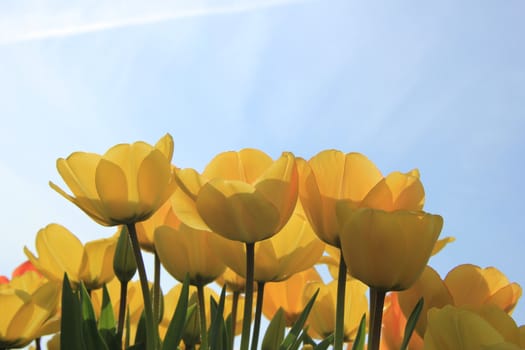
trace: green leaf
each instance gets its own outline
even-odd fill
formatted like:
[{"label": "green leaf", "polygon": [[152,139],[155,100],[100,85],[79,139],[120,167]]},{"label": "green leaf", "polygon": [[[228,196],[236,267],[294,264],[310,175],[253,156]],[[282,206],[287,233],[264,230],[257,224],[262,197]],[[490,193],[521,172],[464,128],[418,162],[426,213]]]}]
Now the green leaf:
[{"label": "green leaf", "polygon": [[411,314],[407,322],[405,327],[405,331],[402,344],[400,348],[400,350],[406,350],[407,347],[416,325],[421,313],[424,304],[424,300],[422,296],[418,302],[411,313]]},{"label": "green leaf", "polygon": [[176,349],[180,342],[181,341],[186,322],[186,319],[188,312],[189,279],[188,275],[186,275],[181,291],[181,293],[176,307],[174,313],[167,330],[162,349],[167,350]]},{"label": "green leaf", "polygon": [[362,318],[361,319],[357,334],[352,347],[352,350],[364,350],[366,331],[366,314],[363,314]]},{"label": "green leaf", "polygon": [[98,331],[96,318],[92,304],[88,293],[83,283],[81,283],[80,286],[81,305],[82,313],[82,326],[84,337],[84,341],[88,350],[108,350],[107,344],[104,341]]},{"label": "green leaf", "polygon": [[106,284],[104,284],[102,292],[103,294],[102,301],[102,305],[100,315],[98,322],[98,328],[101,335],[104,340],[110,349],[116,349],[119,341],[117,338],[116,329],[116,323],[109,293],[107,289]]},{"label": "green leaf", "polygon": [[116,323],[109,293],[106,286],[104,283],[102,293],[103,293],[102,298],[102,303],[100,317],[98,321],[98,330],[116,330]]},{"label": "green leaf", "polygon": [[305,307],[305,308],[295,323],[292,327],[284,340],[281,345],[279,349],[282,350],[289,350],[299,336],[303,328],[309,314],[317,296],[319,292],[319,288],[316,291]]},{"label": "green leaf", "polygon": [[231,314],[226,318],[225,322],[225,326],[226,342],[227,344],[226,349],[229,350],[233,350],[233,341],[232,336],[233,332],[232,327],[233,327],[232,322],[232,316]]},{"label": "green leaf", "polygon": [[278,349],[284,338],[284,334],[286,325],[284,316],[284,312],[282,308],[279,308],[270,322],[264,336],[261,349],[264,350],[271,350]]},{"label": "green leaf", "polygon": [[306,328],[304,329],[303,329],[297,338],[294,342],[289,348],[289,350],[298,350],[300,345],[306,340],[306,337],[308,337],[307,332],[307,328]]},{"label": "green leaf", "polygon": [[315,348],[317,350],[327,350],[333,343],[335,335],[333,333],[327,337],[320,342]]},{"label": "green leaf", "polygon": [[223,286],[218,305],[216,302],[211,296],[210,301],[210,306],[212,321],[209,330],[209,338],[211,350],[221,350],[226,349],[227,345],[226,346],[227,337],[225,337],[225,329],[226,329],[224,320],[223,315],[225,300],[225,294],[226,290]]},{"label": "green leaf", "polygon": [[145,349],[146,341],[146,322],[144,310],[143,310],[140,317],[137,328],[135,338],[135,345],[130,348],[131,349],[140,349],[135,347],[137,346],[144,346]]},{"label": "green leaf", "polygon": [[64,275],[62,290],[62,304],[61,333],[60,338],[61,348],[65,349],[80,350],[85,350],[82,331],[82,320],[80,302],[77,293],[73,292],[71,285],[66,272]]}]

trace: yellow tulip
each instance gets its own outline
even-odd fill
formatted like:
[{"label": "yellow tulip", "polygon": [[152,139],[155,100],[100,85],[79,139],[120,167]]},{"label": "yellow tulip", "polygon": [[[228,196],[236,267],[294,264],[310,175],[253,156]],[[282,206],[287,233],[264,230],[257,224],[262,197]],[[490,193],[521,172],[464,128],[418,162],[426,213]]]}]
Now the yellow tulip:
[{"label": "yellow tulip", "polygon": [[340,229],[336,213],[336,203],[341,200],[352,203],[356,208],[370,191],[382,178],[381,173],[371,161],[363,155],[358,153],[345,153],[335,150],[327,150],[319,153],[307,162],[301,159],[296,159],[300,177],[299,195],[307,217],[317,235],[325,242],[336,247],[340,246],[339,234]]},{"label": "yellow tulip", "polygon": [[401,211],[388,212],[366,208],[362,208],[355,211],[344,223],[341,233],[341,249],[351,275],[355,277],[371,287],[384,291],[404,290],[411,286],[418,278],[423,271],[429,259],[444,222],[440,216],[428,214],[423,212]]},{"label": "yellow tulip", "polygon": [[308,282],[322,282],[321,278],[318,272],[313,267],[309,269],[295,274],[285,281],[268,283],[265,287],[265,291],[262,312],[267,319],[271,320],[279,308],[283,309],[286,325],[287,327],[291,327],[296,321],[304,309],[306,304],[302,297],[303,290]]},{"label": "yellow tulip", "polygon": [[168,272],[180,282],[184,281],[186,274],[189,274],[190,284],[197,286],[203,286],[213,281],[224,272],[226,266],[216,253],[216,249],[213,245],[212,235],[216,235],[212,232],[192,229],[188,226],[179,222],[177,226],[161,226],[155,230],[155,244],[158,256],[162,264]]},{"label": "yellow tulip", "polygon": [[[337,281],[333,281],[326,285],[321,282],[312,282],[307,284],[303,292],[303,303],[308,302],[318,288],[319,293],[309,315],[308,321],[310,334],[316,338],[324,338],[335,332],[335,327]],[[368,309],[368,302],[366,296],[367,287],[356,279],[346,280],[345,308],[347,311],[344,316],[344,341],[347,342],[354,340],[363,314],[366,314]]]},{"label": "yellow tulip", "polygon": [[[482,269],[476,265],[464,264],[456,267],[449,272],[444,280],[429,265],[411,288],[399,293],[399,303],[405,316],[409,315],[419,299],[423,297],[425,301],[421,315],[426,315],[428,310],[435,307],[440,308],[446,305],[452,305],[458,307],[466,306],[480,308],[486,305],[493,305],[507,313],[512,311],[521,295],[521,287],[516,283],[510,283],[506,276],[494,267]],[[427,326],[427,317],[420,317],[415,330],[423,337]]]},{"label": "yellow tulip", "polygon": [[51,181],[50,186],[81,209],[94,220],[102,225],[109,226],[134,223],[148,219],[151,215],[165,203],[176,187],[172,172],[171,159],[173,151],[173,140],[168,133],[154,146],[141,142],[130,144],[120,144],[111,148],[103,155],[81,152],[75,152],[65,159],[61,158],[57,160],[57,168],[64,181],[74,195],[69,195]]},{"label": "yellow tulip", "polygon": [[428,313],[428,324],[424,338],[424,350],[449,350],[492,349],[520,349],[520,332],[514,321],[505,312],[494,305],[485,305],[478,309],[467,308],[465,307],[460,308],[448,305],[441,309],[435,308],[431,309]]},{"label": "yellow tulip", "polygon": [[60,294],[60,288],[58,284],[54,282],[46,282],[34,288],[27,290],[19,289],[20,286],[34,286],[33,280],[37,274],[31,271],[15,278],[10,283],[0,285],[0,308],[2,312],[0,319],[0,348],[17,348],[25,346],[35,339],[44,335],[54,333],[58,331],[60,327],[60,320],[56,315],[58,302]]},{"label": "yellow tulip", "polygon": [[501,309],[508,313],[512,312],[522,294],[522,288],[516,283],[510,283],[507,277],[500,271],[494,267],[488,267],[483,269],[478,266],[470,264],[464,264],[456,267],[448,273],[444,281],[454,300],[455,306],[469,305],[480,306],[484,304],[495,304]]},{"label": "yellow tulip", "polygon": [[[330,245],[326,245],[325,252],[329,255],[325,255],[322,257],[320,262],[326,264],[331,275],[333,279],[337,279],[338,270],[340,254],[340,250]],[[431,256],[433,256],[440,252],[445,246],[454,241],[455,241],[455,237],[445,237],[445,238],[437,240],[434,246],[432,251]]]},{"label": "yellow tulip", "polygon": [[[317,238],[306,218],[297,210],[286,225],[280,232],[269,239],[258,242],[255,246],[255,261],[254,280],[260,282],[281,281],[286,279],[298,272],[303,271],[313,266],[320,258],[324,249],[324,243]],[[226,239],[215,235],[212,239],[216,250],[228,267],[242,276],[246,276],[246,248],[244,244]]]},{"label": "yellow tulip", "polygon": [[298,186],[298,176],[294,156],[290,153],[284,153],[276,162],[263,152],[255,149],[244,149],[238,152],[224,152],[215,157],[208,165],[201,176],[192,169],[184,169],[176,172],[179,188],[172,197],[172,203],[175,213],[184,223],[193,228],[215,232],[228,239],[249,243],[264,240],[279,232],[289,219],[296,205]]},{"label": "yellow tulip", "polygon": [[100,288],[103,284],[108,282],[114,277],[113,266],[113,259],[116,246],[116,239],[113,238],[90,241],[83,246],[76,236],[64,227],[57,224],[51,224],[37,232],[36,243],[36,248],[39,256],[37,258],[26,246],[24,249],[25,254],[34,266],[46,277],[50,280],[58,281],[62,281],[65,271],[73,286],[82,281],[88,290]]}]

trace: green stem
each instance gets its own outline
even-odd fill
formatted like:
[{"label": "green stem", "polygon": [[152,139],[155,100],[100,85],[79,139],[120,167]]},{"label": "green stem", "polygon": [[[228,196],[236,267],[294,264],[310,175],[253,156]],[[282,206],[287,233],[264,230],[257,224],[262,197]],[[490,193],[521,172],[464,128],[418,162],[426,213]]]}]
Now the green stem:
[{"label": "green stem", "polygon": [[381,331],[382,319],[384,303],[386,291],[372,287],[370,287],[370,314],[368,344],[369,344],[368,349],[371,350],[379,350]]},{"label": "green stem", "polygon": [[257,281],[257,293],[256,306],[254,326],[254,331],[251,348],[253,350],[257,350],[261,319],[262,309],[264,294],[264,290],[265,282]]},{"label": "green stem", "polygon": [[150,292],[146,272],[145,267],[140,248],[135,227],[135,224],[127,224],[127,226],[135,258],[137,265],[143,298],[144,304],[144,310],[146,321],[146,350],[157,350],[158,330],[154,321]]},{"label": "green stem", "polygon": [[337,295],[336,308],[336,320],[335,329],[334,346],[334,350],[342,350],[344,341],[344,329],[345,295],[346,279],[347,269],[341,249],[340,252],[340,261],[338,275]]},{"label": "green stem", "polygon": [[127,299],[127,287],[128,283],[129,282],[125,281],[124,282],[120,282],[120,293],[119,310],[119,314],[117,334],[117,340],[119,345],[122,344],[122,338],[125,320]]},{"label": "green stem", "polygon": [[154,318],[157,322],[156,324],[160,323],[162,319],[161,310],[161,304],[160,300],[161,296],[160,287],[160,272],[161,274],[160,265],[160,260],[158,255],[155,251],[154,256],[154,273],[153,296],[153,306]]},{"label": "green stem", "polygon": [[200,320],[201,342],[200,349],[204,350],[208,350],[208,338],[206,320],[205,304],[204,293],[204,285],[197,285],[198,300],[199,316]]},{"label": "green stem", "polygon": [[243,320],[243,324],[241,340],[241,350],[248,350],[250,338],[250,331],[252,310],[253,298],[254,269],[254,247],[255,243],[246,243],[246,276],[245,299]]},{"label": "green stem", "polygon": [[238,291],[234,291],[233,294],[231,317],[232,324],[231,337],[230,349],[233,350],[235,335],[236,334],[235,329],[236,331],[237,316],[238,300],[239,302],[240,292]]}]

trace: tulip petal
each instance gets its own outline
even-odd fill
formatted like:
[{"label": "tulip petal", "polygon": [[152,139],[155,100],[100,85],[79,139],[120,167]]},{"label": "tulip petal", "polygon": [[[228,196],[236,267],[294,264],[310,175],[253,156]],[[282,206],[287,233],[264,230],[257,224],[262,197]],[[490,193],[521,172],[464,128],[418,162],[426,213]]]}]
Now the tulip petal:
[{"label": "tulip petal", "polygon": [[104,206],[104,212],[108,219],[114,224],[124,224],[133,218],[133,214],[138,204],[137,198],[134,203],[128,203],[128,189],[126,175],[120,166],[103,158],[98,165],[95,180],[100,199]]},{"label": "tulip petal", "polygon": [[294,156],[290,153],[284,153],[281,157],[270,166],[257,180],[255,184],[256,190],[281,213],[281,219],[278,228],[279,231],[288,221],[293,212],[296,205],[298,193],[298,174]]},{"label": "tulip petal", "polygon": [[427,313],[428,324],[424,339],[424,350],[460,350],[481,349],[482,346],[493,345],[504,341],[503,337],[485,320],[474,312],[458,308],[448,305],[441,309],[433,308]]},{"label": "tulip petal", "polygon": [[384,210],[384,211],[405,210],[421,210],[423,207],[425,196],[424,188],[419,178],[419,174],[416,170],[405,174],[399,172],[394,172],[390,174],[377,183],[369,192],[363,200],[360,206]]},{"label": "tulip petal", "polygon": [[[155,245],[157,248],[157,253],[163,265],[169,273],[179,281],[184,281],[186,273],[188,273],[191,285],[199,285],[203,286],[211,282],[224,272],[226,266],[216,254],[211,243],[211,235],[215,235],[213,232],[194,230],[183,224],[177,229],[167,226],[161,226],[155,230]],[[174,254],[174,247],[176,247],[176,254]]]},{"label": "tulip petal", "polygon": [[64,227],[57,224],[51,224],[37,232],[36,243],[36,247],[39,257],[37,258],[26,249],[24,251],[30,260],[47,278],[58,281],[62,281],[64,272],[67,272],[71,281],[78,282],[78,275],[83,249],[82,244],[77,237]]},{"label": "tulip petal", "polygon": [[349,199],[355,202],[363,200],[372,187],[381,179],[381,174],[377,167],[364,155],[357,153],[351,153],[345,154],[342,152],[334,150],[327,150],[321,152],[308,161],[316,177],[320,192],[324,196],[336,199]]},{"label": "tulip petal", "polygon": [[232,151],[228,152],[224,152],[218,155],[208,164],[203,173],[203,176],[210,179],[219,178],[226,180],[237,180],[251,184],[255,182],[259,177],[274,161],[265,153],[259,150],[247,148],[237,152]]},{"label": "tulip petal", "polygon": [[[175,182],[172,177],[171,166],[162,152],[153,149],[143,160],[140,164],[137,175],[137,184],[139,199],[140,212],[149,217],[153,213],[151,208],[159,208],[171,195],[175,187]],[[164,194],[160,198],[159,194]]]},{"label": "tulip petal", "polygon": [[265,197],[255,190],[254,186],[238,181],[224,181],[220,179],[214,179],[203,186],[199,194],[197,201],[197,208],[199,213],[207,225],[215,232],[229,239],[236,240],[249,243],[263,240],[270,237],[277,232],[281,219],[279,211],[272,204],[267,201]]},{"label": "tulip petal", "polygon": [[114,277],[113,262],[117,241],[114,239],[100,239],[98,240],[88,242],[84,247],[82,258],[81,266],[79,270],[79,277],[85,284],[88,290],[94,289],[110,281]]},{"label": "tulip petal", "polygon": [[174,144],[172,136],[168,133],[167,134],[160,138],[155,145],[155,148],[161,151],[167,159],[171,162],[173,154],[174,148]]},{"label": "tulip petal", "polygon": [[[441,308],[447,305],[453,304],[453,299],[445,284],[437,272],[429,266],[426,266],[425,269],[417,281],[408,289],[397,293],[399,305],[406,319],[408,319],[414,308],[422,296],[424,300],[423,308],[420,315],[426,315],[428,310],[434,307]],[[426,317],[420,317],[416,325],[415,331],[423,338],[427,325],[427,321]]]},{"label": "tulip petal", "polygon": [[187,225],[195,229],[212,231],[203,220],[198,212],[196,202],[198,194],[203,186],[207,181],[193,169],[189,168],[187,169],[182,169],[175,172],[175,176],[178,186],[171,198],[171,203],[174,211],[179,219]]}]

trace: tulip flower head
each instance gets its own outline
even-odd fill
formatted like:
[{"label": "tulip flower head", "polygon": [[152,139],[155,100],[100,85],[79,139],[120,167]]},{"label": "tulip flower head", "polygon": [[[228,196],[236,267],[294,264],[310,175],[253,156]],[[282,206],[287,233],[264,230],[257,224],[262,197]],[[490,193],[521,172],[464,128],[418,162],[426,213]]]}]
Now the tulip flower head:
[{"label": "tulip flower head", "polygon": [[173,151],[173,140],[168,133],[154,146],[141,142],[130,144],[120,144],[111,148],[103,155],[81,152],[75,152],[65,159],[61,158],[57,160],[57,168],[64,181],[74,195],[69,195],[51,181],[50,186],[60,194],[76,205],[94,220],[103,226],[109,226],[134,223],[148,219],[152,214],[164,204],[176,187],[172,172],[171,159]]},{"label": "tulip flower head", "polygon": [[440,309],[436,308],[431,309],[428,314],[428,326],[424,338],[424,350],[459,350],[482,349],[522,349],[523,344],[521,344],[520,331],[513,320],[505,312],[494,305],[485,305],[480,308],[456,307],[448,305]]},{"label": "tulip flower head", "polygon": [[228,239],[248,243],[252,243],[266,239],[274,235],[282,229],[291,216],[296,204],[298,189],[298,177],[294,155],[285,152],[276,162],[263,152],[255,149],[244,149],[238,152],[225,152],[218,155],[210,162],[201,175],[191,169],[184,169],[176,172],[179,188],[172,197],[173,208],[180,220],[189,226],[198,229],[212,231]]},{"label": "tulip flower head", "polygon": [[426,266],[441,230],[443,223],[441,216],[428,214],[423,212],[407,211],[402,210],[391,212],[367,208],[362,208],[355,211],[344,224],[341,235],[341,247],[344,258],[347,263],[350,274],[369,286],[385,291],[404,290],[411,286],[418,278]]},{"label": "tulip flower head", "polygon": [[297,160],[300,182],[299,191],[300,199],[308,219],[319,238],[328,244],[339,247],[340,243],[339,237],[340,229],[336,213],[336,203],[341,200],[351,203],[357,208],[370,190],[382,179],[381,173],[371,161],[363,155],[358,153],[345,153],[335,150],[324,150],[313,157],[307,162],[301,159]]},{"label": "tulip flower head", "polygon": [[103,284],[108,282],[114,277],[113,266],[113,259],[117,241],[115,238],[94,240],[82,245],[78,238],[63,226],[56,224],[51,224],[37,232],[36,243],[36,249],[38,253],[38,257],[33,254],[26,246],[24,252],[33,265],[48,279],[56,281],[62,281],[65,271],[73,285],[77,285],[81,280],[85,285],[88,290],[100,288]]},{"label": "tulip flower head", "polygon": [[[15,276],[11,282],[0,285],[0,310],[2,310],[2,315],[0,318],[0,348],[19,348],[25,346],[35,339],[44,335],[54,333],[58,331],[60,327],[60,321],[56,316],[57,308],[60,292],[60,288],[58,284],[50,281],[46,282],[34,271],[30,271],[19,276]],[[40,282],[35,284],[35,278]]]}]

